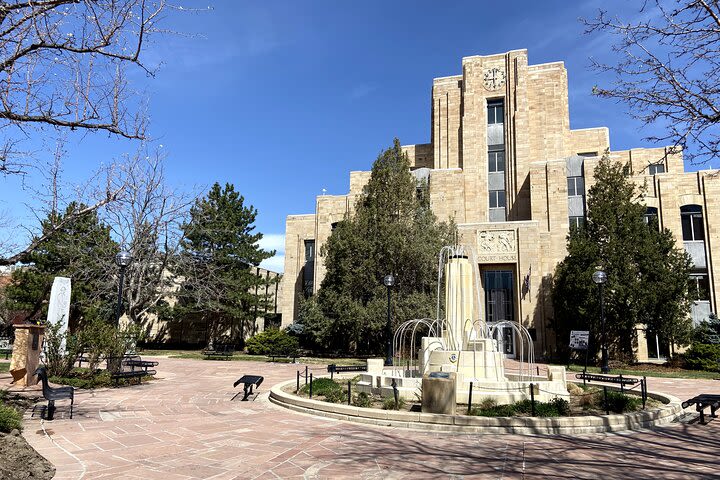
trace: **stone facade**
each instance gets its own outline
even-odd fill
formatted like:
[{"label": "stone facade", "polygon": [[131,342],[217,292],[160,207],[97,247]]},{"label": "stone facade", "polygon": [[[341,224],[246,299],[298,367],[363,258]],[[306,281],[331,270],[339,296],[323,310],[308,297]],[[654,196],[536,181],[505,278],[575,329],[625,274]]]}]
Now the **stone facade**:
[{"label": "stone facade", "polygon": [[[567,339],[556,339],[549,325],[553,315],[548,286],[556,264],[566,256],[566,238],[571,225],[584,221],[585,195],[594,182],[593,170],[606,150],[612,159],[629,164],[635,181],[647,184],[646,202],[649,215],[657,214],[659,224],[673,231],[679,244],[693,256],[697,283],[701,299],[693,307],[693,318],[700,319],[718,310],[720,268],[717,244],[720,240],[720,176],[711,171],[685,172],[681,153],[662,148],[609,151],[609,132],[606,127],[570,130],[567,73],[562,62],[528,66],[527,50],[516,50],[502,54],[462,58],[462,74],[434,79],[431,98],[431,143],[405,146],[413,171],[428,179],[431,206],[439,219],[453,219],[458,224],[460,243],[473,247],[479,259],[485,304],[479,307],[488,320],[513,319],[530,328],[538,355],[551,353],[556,343]],[[316,292],[324,275],[323,258],[318,254],[332,231],[332,224],[351,214],[356,199],[369,177],[369,172],[352,172],[348,196],[318,196],[315,215],[288,216],[286,227],[286,255],[282,304],[283,324],[288,324],[297,318],[298,298]],[[641,357],[662,357],[662,342],[653,336],[638,351]],[[639,326],[640,338],[644,342],[645,331]]]}]

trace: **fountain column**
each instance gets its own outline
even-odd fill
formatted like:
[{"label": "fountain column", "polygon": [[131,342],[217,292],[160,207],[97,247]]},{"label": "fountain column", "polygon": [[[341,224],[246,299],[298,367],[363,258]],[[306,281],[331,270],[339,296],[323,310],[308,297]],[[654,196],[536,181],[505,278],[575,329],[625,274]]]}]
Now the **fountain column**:
[{"label": "fountain column", "polygon": [[446,282],[445,297],[445,321],[442,334],[447,350],[466,350],[468,334],[472,328],[474,316],[473,293],[473,268],[467,257],[456,256],[450,258],[446,264],[444,273]]}]

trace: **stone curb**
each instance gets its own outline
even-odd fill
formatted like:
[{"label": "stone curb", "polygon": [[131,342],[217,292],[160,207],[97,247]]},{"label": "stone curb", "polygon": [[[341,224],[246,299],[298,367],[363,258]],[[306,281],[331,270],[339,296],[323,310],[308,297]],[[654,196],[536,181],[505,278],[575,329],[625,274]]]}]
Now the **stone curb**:
[{"label": "stone curb", "polygon": [[[275,385],[270,389],[269,400],[275,404],[296,411],[314,415],[365,424],[445,432],[491,434],[575,435],[592,433],[613,432],[651,428],[675,421],[683,410],[679,399],[666,393],[648,392],[648,396],[664,403],[663,407],[647,411],[624,414],[548,418],[536,417],[479,417],[475,416],[434,414],[373,409],[307,399],[282,391],[286,386],[295,384],[296,380],[290,380]],[[619,390],[613,386],[608,389]]]}]

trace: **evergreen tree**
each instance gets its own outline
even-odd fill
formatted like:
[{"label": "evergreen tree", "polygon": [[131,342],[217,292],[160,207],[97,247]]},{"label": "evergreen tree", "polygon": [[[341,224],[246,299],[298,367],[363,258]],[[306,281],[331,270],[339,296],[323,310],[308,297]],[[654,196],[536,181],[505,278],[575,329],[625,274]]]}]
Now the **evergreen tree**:
[{"label": "evergreen tree", "polygon": [[71,277],[72,285],[69,325],[74,326],[85,317],[111,319],[116,298],[117,278],[107,273],[116,271],[114,256],[119,250],[118,244],[111,239],[109,227],[100,222],[96,210],[74,218],[57,231],[56,225],[61,224],[64,218],[87,206],[70,203],[63,214],[51,213],[42,223],[42,235],[53,230],[52,235],[36,249],[27,254],[22,260],[26,267],[17,269],[13,272],[11,284],[5,289],[9,308],[28,312],[30,316],[45,319],[54,276]]},{"label": "evergreen tree", "polygon": [[204,198],[198,199],[190,211],[190,220],[182,226],[184,237],[182,244],[184,261],[178,274],[184,279],[178,295],[180,303],[174,310],[175,316],[191,314],[206,322],[210,329],[209,340],[213,340],[229,331],[231,340],[242,346],[249,326],[253,325],[257,311],[262,311],[267,304],[267,299],[255,293],[269,281],[257,274],[253,267],[257,267],[261,261],[274,255],[274,251],[265,251],[257,245],[263,234],[254,232],[257,211],[253,206],[244,206],[244,199],[229,183],[223,188],[216,182]]},{"label": "evergreen tree", "polygon": [[672,234],[668,229],[660,230],[656,221],[646,223],[643,217],[647,207],[638,201],[642,190],[628,178],[627,168],[605,156],[598,164],[594,173],[596,182],[588,192],[588,211],[586,224],[582,228],[573,230],[568,237],[568,256],[556,267],[552,295],[555,314],[554,325],[560,350],[567,344],[570,330],[591,330],[590,355],[596,354],[600,348],[600,311],[598,286],[593,283],[591,278],[597,266],[607,273],[608,280],[604,287],[606,327],[610,352],[617,358],[632,358],[637,341],[636,326],[643,324],[666,340],[682,345],[688,343],[691,329],[689,320],[688,277],[691,265],[689,256],[677,246]]},{"label": "evergreen tree", "polygon": [[392,288],[394,325],[412,318],[435,317],[437,281],[437,259],[441,247],[452,242],[454,225],[438,222],[430,208],[426,184],[419,184],[410,173],[408,160],[396,138],[393,147],[381,153],[373,165],[370,179],[355,206],[355,212],[337,225],[328,241],[321,250],[327,270],[317,297],[302,305],[300,314],[305,336],[316,348],[365,354],[382,352],[384,348],[387,307],[387,291],[383,283],[384,275],[391,274],[395,275],[396,285]]}]

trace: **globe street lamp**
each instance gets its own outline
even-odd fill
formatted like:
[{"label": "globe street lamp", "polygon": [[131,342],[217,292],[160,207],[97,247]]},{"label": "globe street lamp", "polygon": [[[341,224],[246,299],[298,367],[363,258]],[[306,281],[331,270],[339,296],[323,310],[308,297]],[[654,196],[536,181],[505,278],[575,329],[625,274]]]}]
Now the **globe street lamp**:
[{"label": "globe street lamp", "polygon": [[600,267],[593,273],[592,278],[593,282],[599,286],[600,303],[602,344],[601,346],[602,354],[601,373],[609,373],[607,344],[607,340],[605,324],[604,305],[604,285],[607,281],[607,275]]},{"label": "globe street lamp", "polygon": [[395,277],[391,274],[389,274],[384,277],[383,283],[387,287],[388,303],[387,313],[386,334],[386,353],[385,366],[393,366],[392,337],[391,312],[391,287],[393,287],[395,283]]},{"label": "globe street lamp", "polygon": [[119,322],[122,310],[122,296],[124,280],[124,276],[125,270],[131,262],[132,258],[130,254],[126,251],[121,251],[116,255],[115,260],[116,264],[120,267],[120,272],[118,294],[118,300],[116,312],[116,326],[119,326]]}]

